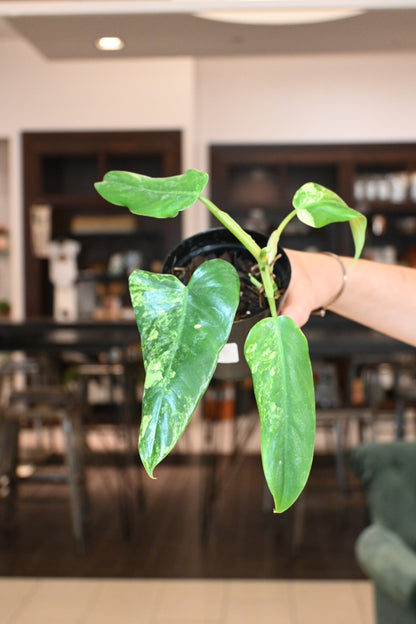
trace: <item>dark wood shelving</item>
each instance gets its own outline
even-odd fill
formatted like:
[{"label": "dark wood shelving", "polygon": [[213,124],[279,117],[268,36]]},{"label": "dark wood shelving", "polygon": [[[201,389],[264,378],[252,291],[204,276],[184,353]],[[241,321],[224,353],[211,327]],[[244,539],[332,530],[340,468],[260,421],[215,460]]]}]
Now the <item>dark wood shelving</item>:
[{"label": "dark wood shelving", "polygon": [[396,217],[403,214],[408,215],[416,215],[416,202],[407,202],[393,203],[386,201],[378,201],[376,202],[368,202],[363,208],[366,215],[371,214],[375,214],[382,213],[388,215],[392,215]]},{"label": "dark wood shelving", "polygon": [[148,268],[154,260],[163,260],[169,249],[178,243],[181,237],[181,217],[168,223],[153,219],[135,218],[136,222],[129,231],[99,232],[88,232],[73,231],[70,221],[78,217],[95,217],[100,218],[129,215],[126,208],[115,206],[104,201],[95,191],[94,183],[102,179],[107,171],[117,169],[129,170],[152,176],[169,176],[181,173],[181,135],[179,131],[104,131],[100,132],[28,132],[23,134],[24,174],[26,315],[30,317],[49,315],[52,309],[52,297],[47,268],[47,260],[36,258],[32,251],[30,225],[31,205],[46,204],[52,206],[52,238],[70,237],[82,241],[82,250],[79,259],[79,268],[84,271],[92,257],[106,263],[112,253],[139,247],[144,257],[144,268]]},{"label": "dark wood shelving", "polygon": [[[242,225],[260,215],[263,219],[265,233],[269,234],[290,210],[293,194],[305,182],[314,182],[324,185],[339,194],[349,205],[366,214],[369,219],[367,242],[368,248],[394,245],[398,261],[406,262],[411,249],[416,253],[415,232],[406,233],[397,228],[398,220],[416,215],[416,143],[402,144],[288,145],[212,145],[210,151],[212,200],[223,209],[230,212]],[[284,244],[303,249],[311,247],[348,254],[352,253],[352,241],[349,227],[344,224],[338,224],[319,230],[310,229],[300,235],[288,228],[284,235]],[[380,215],[386,220],[386,230],[379,233],[372,226],[372,218]]]}]

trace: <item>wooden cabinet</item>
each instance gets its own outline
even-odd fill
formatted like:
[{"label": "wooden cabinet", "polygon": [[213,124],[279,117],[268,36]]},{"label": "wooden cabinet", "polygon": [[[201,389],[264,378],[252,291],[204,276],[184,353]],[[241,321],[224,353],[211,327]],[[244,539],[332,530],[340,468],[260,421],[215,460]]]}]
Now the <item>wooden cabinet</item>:
[{"label": "wooden cabinet", "polygon": [[24,175],[26,316],[50,315],[52,310],[52,295],[48,272],[47,260],[35,257],[32,246],[30,224],[32,207],[43,203],[51,207],[53,239],[70,238],[80,241],[81,249],[78,261],[81,276],[92,272],[105,282],[107,269],[114,254],[125,254],[132,251],[140,253],[142,268],[148,269],[156,262],[163,260],[169,249],[178,243],[181,237],[181,217],[168,221],[132,216],[126,208],[114,206],[104,201],[94,189],[94,182],[101,180],[107,171],[117,169],[134,171],[153,176],[169,176],[181,173],[181,136],[179,131],[143,132],[32,132],[23,134]]},{"label": "wooden cabinet", "polygon": [[[368,228],[365,255],[380,260],[401,262],[416,265],[416,144],[352,144],[341,145],[213,145],[210,152],[211,166],[211,195],[214,202],[230,213],[244,226],[262,227],[267,234],[289,213],[294,192],[304,183],[310,181],[319,183],[335,191],[351,206],[366,214],[368,218]],[[352,252],[352,241],[348,226],[344,224],[332,225],[321,230],[313,230],[294,219],[285,230],[283,242],[286,246],[301,249],[331,250],[346,254]]]}]

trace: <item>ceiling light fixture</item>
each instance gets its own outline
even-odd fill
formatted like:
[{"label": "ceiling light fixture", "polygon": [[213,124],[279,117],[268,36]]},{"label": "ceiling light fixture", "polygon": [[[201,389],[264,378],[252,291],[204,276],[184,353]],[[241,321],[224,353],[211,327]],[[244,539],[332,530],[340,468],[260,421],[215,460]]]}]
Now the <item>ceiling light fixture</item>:
[{"label": "ceiling light fixture", "polygon": [[124,44],[123,40],[116,36],[103,36],[96,41],[95,44],[98,49],[102,51],[117,51],[123,49],[125,44]]},{"label": "ceiling light fixture", "polygon": [[360,9],[300,9],[296,10],[280,9],[262,9],[259,8],[251,10],[215,11],[206,11],[195,13],[195,16],[200,18],[226,22],[257,25],[293,25],[317,23],[338,20],[360,15],[365,12]]}]

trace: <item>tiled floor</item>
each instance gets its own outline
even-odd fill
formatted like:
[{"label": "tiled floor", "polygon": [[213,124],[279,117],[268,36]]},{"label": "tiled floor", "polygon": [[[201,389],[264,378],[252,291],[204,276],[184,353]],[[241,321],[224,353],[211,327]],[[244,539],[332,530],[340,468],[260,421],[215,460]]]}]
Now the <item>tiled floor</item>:
[{"label": "tiled floor", "polygon": [[0,624],[119,624],[256,624],[266,622],[282,624],[374,624],[371,584],[366,581],[284,581],[160,580],[14,579],[2,578],[0,582]]}]

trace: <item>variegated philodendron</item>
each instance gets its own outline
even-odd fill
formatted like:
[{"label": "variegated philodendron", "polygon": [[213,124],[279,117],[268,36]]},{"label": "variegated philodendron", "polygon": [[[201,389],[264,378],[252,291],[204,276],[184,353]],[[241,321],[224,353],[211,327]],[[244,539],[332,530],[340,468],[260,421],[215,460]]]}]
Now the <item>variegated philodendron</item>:
[{"label": "variegated philodendron", "polygon": [[[293,209],[269,237],[266,247],[261,248],[247,232],[228,214],[220,209],[201,193],[209,180],[206,173],[191,168],[185,174],[164,178],[152,178],[141,174],[122,171],[111,171],[95,186],[100,195],[111,203],[126,207],[135,214],[147,217],[173,218],[199,200],[248,250],[259,267],[264,291],[270,310],[270,317],[260,320],[251,330],[245,343],[245,356],[251,371],[261,427],[261,454],[265,478],[273,496],[276,512],[282,512],[292,505],[306,484],[313,458],[315,430],[315,406],[313,378],[307,342],[302,332],[290,318],[277,315],[276,300],[280,294],[273,275],[273,268],[281,235],[288,222],[295,217],[309,226],[319,228],[335,222],[349,222],[355,246],[355,259],[361,254],[365,238],[366,218],[351,208],[334,192],[311,182],[304,184],[293,196]],[[146,376],[145,380],[139,441],[139,451],[146,470],[152,476],[155,467],[171,450],[181,436],[213,376],[219,355],[227,341],[239,301],[240,283],[236,270],[230,263],[220,259],[204,262],[194,273],[186,286],[174,276],[135,270],[129,278],[130,293],[140,335]]]}]

